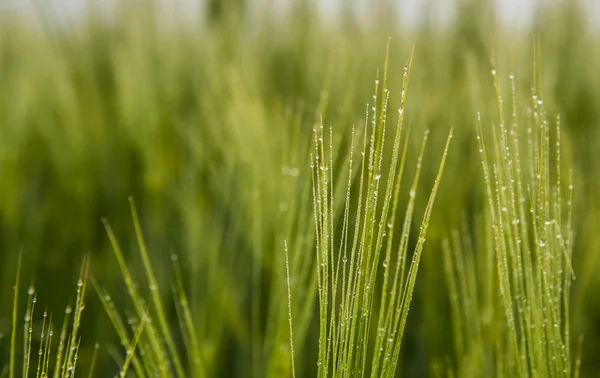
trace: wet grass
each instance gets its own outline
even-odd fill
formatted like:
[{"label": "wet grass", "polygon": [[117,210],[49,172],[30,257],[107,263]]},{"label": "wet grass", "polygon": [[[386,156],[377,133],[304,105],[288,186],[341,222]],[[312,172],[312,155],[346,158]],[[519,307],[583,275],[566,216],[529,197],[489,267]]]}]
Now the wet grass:
[{"label": "wet grass", "polygon": [[167,17],[151,6],[141,10],[122,2],[109,23],[92,13],[59,25],[47,19],[3,17],[0,32],[0,304],[0,377],[32,376],[305,377],[320,376],[595,377],[600,369],[594,351],[600,345],[598,287],[597,235],[599,175],[597,151],[600,91],[598,40],[576,3],[542,6],[531,31],[514,32],[500,26],[484,1],[465,1],[446,27],[422,21],[416,29],[400,25],[385,8],[369,10],[359,22],[346,12],[331,22],[298,1],[291,12],[256,23],[250,14],[197,23]]}]

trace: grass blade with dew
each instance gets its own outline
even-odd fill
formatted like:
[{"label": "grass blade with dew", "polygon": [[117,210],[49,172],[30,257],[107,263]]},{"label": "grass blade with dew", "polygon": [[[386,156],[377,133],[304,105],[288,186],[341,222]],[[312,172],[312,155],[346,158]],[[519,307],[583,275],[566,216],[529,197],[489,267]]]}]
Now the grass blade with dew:
[{"label": "grass blade with dew", "polygon": [[66,362],[66,369],[61,376],[68,378],[73,376],[76,365],[76,361],[77,359],[76,354],[79,348],[79,343],[80,337],[78,333],[80,326],[82,313],[85,307],[85,297],[88,281],[87,279],[89,275],[89,257],[86,255],[81,269],[79,278],[77,282],[77,286],[76,297],[71,335],[69,343],[72,347],[67,349]]},{"label": "grass blade with dew", "polygon": [[131,343],[131,348],[126,351],[126,358],[120,372],[119,377],[124,378],[126,375],[130,364],[134,355],[135,355],[137,346],[144,330],[144,326],[150,321],[145,315],[141,321],[139,326],[134,335],[134,337]]},{"label": "grass blade with dew", "polygon": [[286,278],[288,294],[288,315],[289,321],[290,343],[290,356],[292,368],[292,377],[296,378],[295,365],[294,346],[292,312],[292,308],[291,287],[290,278],[289,259],[287,241],[284,241],[285,256],[286,268]]},{"label": "grass blade with dew", "polygon": [[31,361],[31,349],[33,329],[33,318],[35,309],[35,305],[37,301],[37,295],[34,288],[32,284],[28,290],[28,306],[26,311],[24,329],[24,354],[23,373],[23,377],[28,377]]}]

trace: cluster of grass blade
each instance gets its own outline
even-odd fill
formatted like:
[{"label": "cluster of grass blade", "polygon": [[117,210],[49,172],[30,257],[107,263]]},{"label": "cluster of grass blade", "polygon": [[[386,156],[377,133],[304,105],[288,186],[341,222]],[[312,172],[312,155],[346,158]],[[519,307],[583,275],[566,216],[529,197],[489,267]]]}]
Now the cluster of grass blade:
[{"label": "cluster of grass blade", "polygon": [[[454,232],[451,239],[444,242],[444,259],[451,307],[456,356],[456,374],[461,377],[498,376],[525,377],[579,377],[580,358],[572,358],[569,314],[571,281],[575,278],[571,262],[573,247],[572,206],[572,180],[570,174],[566,193],[562,180],[561,155],[560,116],[551,121],[542,98],[540,65],[538,60],[530,104],[527,108],[526,127],[519,120],[514,74],[509,75],[511,90],[511,115],[509,121],[505,119],[503,98],[496,69],[491,70],[498,103],[498,124],[492,128],[493,140],[491,149],[486,147],[481,119],[478,115],[477,136],[483,172],[487,205],[480,247],[474,248],[468,232]],[[520,138],[527,140],[524,154]]]},{"label": "cluster of grass blade", "polygon": [[[111,243],[129,294],[134,306],[134,314],[125,321],[110,297],[93,278],[91,279],[109,318],[117,332],[121,343],[125,348],[125,358],[121,358],[122,353],[116,352],[112,354],[120,366],[118,376],[125,378],[132,364],[137,377],[159,376],[164,377],[183,377],[187,376],[173,338],[173,332],[169,327],[164,305],[158,292],[158,285],[148,255],[134,201],[130,199],[131,212],[139,245],[140,253],[149,285],[151,307],[147,307],[146,300],[136,284],[126,264],[122,251],[108,222],[103,218],[103,223]],[[30,286],[27,291],[28,303],[24,319],[24,327],[22,377],[29,377],[35,372],[35,378],[67,378],[75,376],[81,337],[79,333],[82,313],[85,308],[85,297],[89,273],[89,259],[85,258],[77,285],[75,305],[74,310],[70,305],[66,308],[57,346],[54,351],[53,337],[55,330],[51,315],[45,309],[39,334],[39,347],[35,353],[34,320],[37,298],[34,287]],[[172,259],[175,269],[175,276],[173,289],[182,333],[188,355],[189,371],[199,378],[205,376],[202,363],[200,350],[177,256],[173,254]],[[8,370],[8,378],[14,378],[17,374],[16,357],[17,353],[18,305],[20,273],[20,256],[15,286],[12,319],[13,326],[10,343],[10,354]],[[96,344],[89,369],[89,377],[93,376],[100,344]],[[69,327],[71,315],[72,323]]]},{"label": "cluster of grass blade", "polygon": [[[18,372],[19,366],[17,362],[17,337],[19,324],[18,317],[21,262],[21,254],[19,254],[14,292],[12,319],[12,329],[10,343],[10,354],[8,368],[2,375],[8,373],[7,378],[12,378],[16,376],[29,377],[35,374],[35,378],[65,378],[74,377],[76,370],[81,338],[80,329],[82,313],[85,307],[85,300],[89,269],[89,258],[84,260],[77,283],[76,297],[74,308],[67,305],[58,337],[58,344],[54,334],[56,330],[52,315],[45,308],[42,315],[40,331],[34,329],[36,313],[37,295],[34,285],[27,288],[27,304],[23,326],[23,356],[20,373]],[[93,376],[94,367],[97,355],[98,345],[96,345],[89,369],[89,377]]]},{"label": "cluster of grass blade", "polygon": [[[409,257],[409,238],[423,155],[428,135],[426,130],[404,218],[400,232],[399,243],[395,246],[396,217],[408,143],[408,132],[404,133],[404,110],[412,58],[404,68],[401,104],[393,140],[391,159],[387,171],[384,163],[384,149],[388,135],[388,101],[390,93],[387,87],[388,58],[386,57],[381,88],[377,79],[372,104],[368,106],[359,154],[355,150],[356,133],[353,128],[348,162],[347,185],[341,188],[345,193],[339,205],[334,199],[338,180],[343,180],[344,174],[334,174],[333,126],[329,127],[328,136],[323,125],[314,128],[314,151],[311,158],[314,216],[316,232],[316,264],[319,305],[318,377],[376,376],[387,377],[394,376],[400,353],[401,344],[431,212],[441,177],[452,133],[448,138],[419,231],[411,262],[407,263]],[[351,196],[354,180],[358,176],[358,197]],[[343,211],[341,225],[335,221],[338,205]],[[375,302],[380,295],[379,309]],[[356,155],[359,161],[355,164]]]},{"label": "cluster of grass blade", "polygon": [[[157,281],[151,264],[134,201],[130,197],[130,206],[136,235],[150,295],[149,302],[145,297],[144,292],[139,289],[126,263],[123,253],[114,233],[107,220],[102,220],[111,243],[129,295],[134,308],[133,314],[125,321],[109,295],[94,279],[92,282],[125,350],[125,359],[120,361],[121,369],[118,376],[125,377],[131,364],[137,377],[185,377],[187,371],[175,343],[166,313],[165,306],[161,298]],[[185,340],[190,372],[196,377],[205,377],[202,358],[186,293],[183,288],[182,278],[177,256],[173,254],[172,259],[175,266],[175,284],[174,289],[182,336]],[[119,358],[119,354],[115,354],[115,358]]]}]

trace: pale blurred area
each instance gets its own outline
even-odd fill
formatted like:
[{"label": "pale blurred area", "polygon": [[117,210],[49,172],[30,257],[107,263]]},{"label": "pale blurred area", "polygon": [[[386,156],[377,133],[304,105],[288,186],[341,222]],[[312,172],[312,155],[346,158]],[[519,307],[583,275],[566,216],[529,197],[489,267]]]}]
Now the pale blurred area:
[{"label": "pale blurred area", "polygon": [[[354,15],[360,20],[361,15],[369,14],[369,9],[383,3],[388,7],[393,8],[398,18],[404,26],[416,26],[426,18],[438,26],[448,25],[462,5],[473,0],[336,0],[308,0],[307,3],[312,3],[317,6],[325,17],[338,15],[346,9],[351,9]],[[498,20],[503,26],[511,28],[529,28],[534,21],[534,16],[537,8],[543,5],[566,3],[578,3],[585,9],[585,13],[589,18],[590,25],[596,30],[600,30],[600,0],[484,0],[480,3],[490,3]],[[32,13],[39,14],[41,8],[55,18],[63,18],[68,19],[82,14],[88,5],[93,3],[109,11],[123,0],[0,0],[0,12],[4,15],[16,12],[22,14]],[[211,0],[212,2],[226,4],[221,6],[225,7],[233,3],[243,3],[251,13],[259,15],[271,15],[276,12],[288,10],[291,0]],[[202,16],[205,5],[210,1],[194,0],[156,0],[164,9],[166,14],[173,14],[189,16]]]}]

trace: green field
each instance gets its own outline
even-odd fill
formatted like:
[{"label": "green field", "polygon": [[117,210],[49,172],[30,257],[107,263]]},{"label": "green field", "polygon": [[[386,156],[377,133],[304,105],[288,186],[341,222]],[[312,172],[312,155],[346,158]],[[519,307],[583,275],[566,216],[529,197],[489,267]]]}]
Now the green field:
[{"label": "green field", "polygon": [[541,2],[531,27],[517,29],[502,23],[490,0],[456,0],[456,15],[445,24],[435,20],[432,1],[420,19],[405,26],[386,0],[375,1],[365,12],[342,6],[338,14],[322,14],[313,1],[295,0],[277,11],[243,0],[207,1],[197,15],[185,8],[174,14],[147,1],[122,1],[109,11],[90,0],[84,13],[63,19],[60,8],[38,0],[31,14],[0,12],[0,378],[45,377],[580,377],[600,377],[600,259],[600,28],[578,1]]}]

